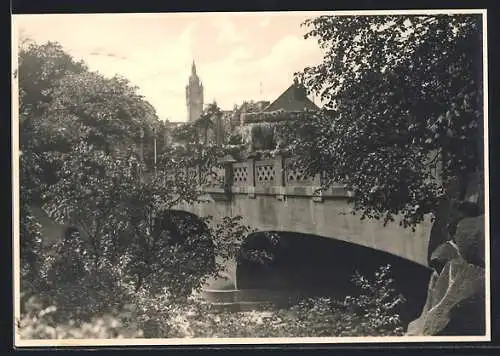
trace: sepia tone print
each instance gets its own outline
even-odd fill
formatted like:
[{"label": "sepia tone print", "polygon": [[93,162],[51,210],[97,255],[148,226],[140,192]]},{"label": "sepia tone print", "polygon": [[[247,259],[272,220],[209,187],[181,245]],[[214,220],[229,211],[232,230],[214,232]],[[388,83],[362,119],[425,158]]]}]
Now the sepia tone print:
[{"label": "sepia tone print", "polygon": [[431,12],[331,12],[39,15],[14,15],[14,132],[16,225],[14,229],[15,313],[15,342],[17,346],[306,342],[429,341],[489,340],[489,288],[487,136],[485,11],[449,11]]}]

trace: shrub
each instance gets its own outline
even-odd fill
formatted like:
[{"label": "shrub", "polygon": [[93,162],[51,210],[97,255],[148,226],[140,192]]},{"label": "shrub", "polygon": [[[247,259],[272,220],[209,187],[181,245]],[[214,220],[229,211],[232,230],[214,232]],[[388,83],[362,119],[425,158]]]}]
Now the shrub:
[{"label": "shrub", "polygon": [[26,204],[22,204],[20,215],[21,219],[20,226],[20,238],[21,278],[25,278],[33,281],[37,279],[37,277],[41,270],[41,266],[44,260],[42,254],[42,241],[41,226],[32,213],[30,207]]},{"label": "shrub", "polygon": [[[372,281],[356,273],[352,281],[361,288],[360,295],[340,301],[330,298],[320,297],[304,299],[287,309],[270,307],[262,311],[240,312],[219,309],[215,306],[204,303],[196,294],[182,301],[172,295],[166,287],[153,294],[150,290],[142,289],[136,293],[130,293],[131,297],[127,305],[121,305],[119,310],[93,311],[94,316],[83,319],[77,318],[75,312],[64,315],[69,317],[62,318],[58,314],[68,312],[36,297],[23,297],[22,317],[19,323],[21,337],[33,339],[46,338],[115,338],[119,337],[174,338],[230,337],[234,338],[257,337],[328,337],[351,336],[377,336],[402,335],[403,330],[395,308],[404,302],[404,298],[391,287],[392,281],[389,276],[390,266],[384,266],[375,273],[375,277]],[[102,294],[103,300],[109,299],[116,290],[108,290],[107,294]]]},{"label": "shrub", "polygon": [[21,339],[93,339],[120,338],[136,338],[144,336],[142,332],[131,320],[130,314],[124,311],[120,314],[107,314],[94,317],[87,321],[82,321],[76,318],[72,318],[64,322],[58,321],[59,309],[53,305],[46,307],[37,297],[31,296],[23,305],[24,309],[21,318],[18,322],[18,334]]},{"label": "shrub", "polygon": [[390,266],[383,266],[375,273],[375,277],[372,281],[358,274],[353,277],[353,283],[360,287],[361,293],[354,297],[347,297],[342,301],[324,297],[308,298],[301,300],[290,308],[277,309],[273,306],[262,311],[240,312],[233,312],[229,310],[221,310],[194,297],[188,299],[182,303],[172,302],[167,293],[154,297],[138,294],[137,305],[141,307],[139,319],[143,328],[145,337],[165,338],[170,337],[229,337],[233,338],[256,337],[331,337],[354,336],[399,336],[403,334],[403,328],[395,310],[405,299],[392,288],[393,281],[389,276]]},{"label": "shrub", "polygon": [[284,310],[279,311],[273,317],[276,325],[276,318],[281,321],[279,330],[272,330],[280,336],[285,332],[291,337],[351,336],[398,336],[403,335],[403,328],[399,316],[396,311],[399,306],[406,301],[392,286],[394,281],[390,277],[390,266],[383,266],[376,271],[373,281],[357,273],[352,278],[353,283],[360,288],[360,294],[356,296],[347,296],[342,302],[331,298],[308,298],[299,302],[288,311]]},{"label": "shrub", "polygon": [[397,312],[398,308],[406,302],[405,298],[392,287],[394,281],[390,276],[390,264],[379,268],[375,273],[375,277],[372,282],[357,272],[353,277],[353,283],[361,289],[361,294],[356,297],[348,297],[344,300],[343,307],[345,311],[344,315],[349,317],[342,320],[343,329],[341,335],[344,336],[379,336],[402,335],[404,332],[400,318]]}]

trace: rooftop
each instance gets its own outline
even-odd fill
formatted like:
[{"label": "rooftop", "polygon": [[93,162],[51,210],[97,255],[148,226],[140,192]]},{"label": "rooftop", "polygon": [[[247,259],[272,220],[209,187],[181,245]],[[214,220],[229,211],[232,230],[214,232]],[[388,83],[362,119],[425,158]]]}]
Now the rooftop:
[{"label": "rooftop", "polygon": [[262,110],[265,112],[269,112],[278,110],[291,111],[318,110],[320,108],[308,98],[305,88],[301,84],[294,83],[287,89],[275,100],[269,105]]}]

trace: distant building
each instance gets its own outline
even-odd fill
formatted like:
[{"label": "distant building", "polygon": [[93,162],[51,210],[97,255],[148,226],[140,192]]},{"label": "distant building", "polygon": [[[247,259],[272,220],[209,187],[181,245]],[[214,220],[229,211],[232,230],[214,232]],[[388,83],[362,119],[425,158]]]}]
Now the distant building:
[{"label": "distant building", "polygon": [[[308,98],[305,88],[297,82],[295,82],[273,101],[245,101],[240,105],[235,105],[232,110],[220,110],[220,113],[211,118],[201,118],[204,111],[204,101],[203,85],[197,74],[195,62],[193,61],[188,85],[186,87],[187,123],[194,125],[198,128],[198,136],[201,143],[208,144],[222,144],[227,142],[230,135],[241,131],[241,128],[248,123],[244,119],[250,115],[260,113],[264,114],[279,111],[281,116],[292,117],[293,113],[301,112],[307,110],[319,110],[319,107]],[[215,101],[207,106],[206,109],[211,105],[216,105]]]},{"label": "distant building", "polygon": [[165,127],[164,136],[164,141],[165,145],[169,146],[173,144],[173,131],[178,127],[186,123],[182,122],[172,122],[166,119],[164,123]]},{"label": "distant building", "polygon": [[282,110],[290,112],[294,112],[308,110],[319,110],[319,107],[314,103],[307,97],[306,89],[301,85],[295,82],[287,89],[275,100],[261,111],[266,112],[270,112],[278,110]]},{"label": "distant building", "polygon": [[307,97],[307,93],[305,87],[296,82],[295,82],[272,102],[267,101],[251,102],[245,102],[241,107],[237,108],[231,121],[234,129],[240,128],[251,122],[248,118],[257,116],[266,117],[273,113],[278,113],[280,118],[285,119],[290,119],[297,113],[303,112],[307,110],[312,111],[321,110],[318,106]]},{"label": "distant building", "polygon": [[[258,102],[250,101],[246,101],[240,106],[239,111],[240,114],[255,113],[261,112],[271,103],[268,101],[256,101]],[[240,126],[244,124],[241,120],[241,116],[238,122],[238,126]]]},{"label": "distant building", "polygon": [[193,122],[198,119],[201,115],[203,111],[204,100],[203,85],[198,76],[196,72],[196,66],[194,61],[193,61],[191,70],[191,74],[189,78],[189,82],[185,89],[186,91],[187,118],[187,122]]},{"label": "distant building", "polygon": [[239,113],[239,120],[234,119],[234,122],[239,121],[239,125],[233,129],[239,133],[243,140],[249,151],[258,150],[266,150],[275,149],[279,147],[283,148],[286,143],[276,130],[275,123],[281,121],[296,120],[303,116],[304,111],[318,111],[320,108],[313,103],[307,96],[306,88],[296,82],[289,87],[271,103],[260,102],[257,106],[250,107],[247,105],[242,107]]}]

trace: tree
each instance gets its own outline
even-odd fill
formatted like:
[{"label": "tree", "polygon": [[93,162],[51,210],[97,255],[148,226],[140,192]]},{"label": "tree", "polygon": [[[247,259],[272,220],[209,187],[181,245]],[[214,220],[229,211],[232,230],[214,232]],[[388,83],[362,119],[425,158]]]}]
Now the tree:
[{"label": "tree", "polygon": [[[59,44],[50,42],[40,45],[26,39],[20,43],[19,48],[17,75],[19,87],[19,135],[20,149],[23,154],[21,161],[21,186],[24,193],[31,193],[22,195],[24,200],[29,199],[39,200],[41,186],[54,180],[53,172],[57,169],[58,160],[49,158],[40,147],[44,137],[39,131],[40,118],[44,116],[49,106],[54,102],[54,91],[63,77],[71,73],[77,74],[85,72],[87,69],[84,63],[75,61],[71,56],[64,52]],[[47,137],[50,143],[52,137]]]},{"label": "tree", "polygon": [[[180,202],[193,202],[197,195],[192,183],[189,179],[178,179],[169,182],[164,179],[165,169],[160,169],[156,176],[146,179],[140,176],[139,161],[115,160],[112,156],[82,141],[65,159],[58,182],[50,186],[46,191],[47,202],[44,208],[51,212],[53,218],[70,223],[78,228],[87,244],[94,268],[109,264],[115,268],[124,262],[123,271],[127,278],[135,278],[136,288],[140,288],[150,275],[168,274],[169,285],[181,286],[180,278],[188,289],[194,285],[201,276],[193,274],[192,281],[188,283],[188,276],[177,272],[182,271],[182,265],[172,265],[180,261],[185,264],[183,252],[176,246],[168,244],[169,237],[154,233],[156,224],[155,218],[160,216]],[[204,275],[208,271],[200,267],[198,272]],[[193,233],[193,239],[202,237]],[[205,248],[199,252],[210,252]],[[202,258],[207,263],[211,262]]]},{"label": "tree", "polygon": [[30,188],[33,194],[29,197],[39,204],[41,188],[57,181],[56,173],[60,170],[65,155],[83,140],[105,151],[122,151],[140,142],[140,131],[144,129],[147,139],[152,136],[153,127],[159,121],[152,106],[137,94],[137,88],[131,86],[126,79],[118,77],[106,78],[97,73],[89,71],[84,63],[75,61],[59,44],[50,42],[40,45],[29,41],[22,44],[19,53],[19,68],[18,68],[20,100],[20,148],[24,156],[21,166],[21,186]]},{"label": "tree", "polygon": [[361,212],[361,217],[384,219],[385,223],[392,221],[396,215],[401,214],[401,225],[414,228],[429,213],[436,213],[442,201],[463,201],[470,175],[481,169],[483,104],[482,78],[482,30],[481,15],[439,15],[432,16],[323,16],[308,20],[304,24],[309,30],[305,36],[316,38],[325,55],[321,65],[306,68],[296,76],[309,91],[315,93],[325,104],[323,112],[311,114],[308,120],[294,122],[288,125],[287,132],[291,153],[309,174],[324,173],[324,186],[341,181],[353,193],[354,211]]},{"label": "tree", "polygon": [[[140,159],[139,148],[144,148],[148,157],[149,143],[156,131],[162,128],[153,108],[126,79],[120,77],[106,78],[76,62],[56,44],[32,45],[21,48],[19,73],[20,83],[22,116],[21,135],[21,148],[22,257],[36,271],[37,257],[43,257],[39,251],[40,229],[30,212],[30,205],[42,205],[53,219],[76,227],[85,246],[78,249],[88,272],[81,269],[65,282],[71,284],[82,275],[84,288],[92,288],[92,274],[105,281],[116,278],[121,282],[130,282],[136,289],[158,285],[156,278],[163,280],[173,296],[184,296],[201,283],[206,275],[215,272],[216,267],[212,260],[213,251],[205,243],[212,238],[201,233],[192,233],[187,241],[171,244],[172,236],[157,231],[157,218],[180,202],[194,202],[198,196],[197,185],[190,177],[180,174],[193,162],[210,158],[211,151],[204,151],[204,155],[191,157],[191,151],[176,152],[168,151],[163,152],[164,161],[153,174]],[[59,259],[52,270],[63,271],[76,260],[73,235],[69,235],[60,247]],[[166,178],[172,171],[175,177],[172,181]],[[115,271],[122,276],[123,280],[114,275]],[[106,282],[104,289],[112,287]]]},{"label": "tree", "polygon": [[[215,101],[206,107],[199,119],[192,123],[187,123],[175,128],[172,134],[174,141],[180,145],[170,149],[168,154],[161,160],[170,159],[184,162],[187,167],[196,168],[199,173],[199,179],[202,184],[208,177],[213,175],[213,168],[220,166],[219,160],[228,153],[227,147],[219,140],[223,134],[222,130],[221,119],[222,113]],[[210,142],[209,137],[211,131],[216,137],[216,142]]]},{"label": "tree", "polygon": [[33,119],[40,116],[52,101],[54,96],[53,90],[57,87],[57,82],[65,76],[71,73],[78,74],[82,73],[88,70],[86,66],[83,62],[76,61],[68,54],[63,49],[58,43],[50,42],[40,45],[28,39],[20,43],[19,47],[18,62],[18,69],[20,116],[21,121]]},{"label": "tree", "polygon": [[222,113],[220,109],[217,105],[215,101],[208,105],[204,110],[200,118],[195,122],[193,126],[199,130],[201,130],[204,139],[203,142],[206,146],[209,142],[209,131],[211,130],[215,131],[214,134],[216,137],[221,132],[217,132],[219,128],[216,122],[221,119]]},{"label": "tree", "polygon": [[256,102],[252,100],[248,101],[244,101],[242,105],[240,106],[239,110],[245,109],[244,110],[244,112],[247,113],[255,113],[260,112],[262,111],[262,107],[260,102]]},{"label": "tree", "polygon": [[59,161],[56,155],[49,155],[39,148],[41,137],[38,130],[39,121],[53,101],[55,89],[59,80],[70,73],[81,73],[87,70],[84,63],[76,61],[64,51],[59,44],[52,42],[39,45],[28,39],[24,39],[19,45],[18,67],[15,73],[19,86],[19,138],[21,154],[20,158],[20,179],[21,255],[23,265],[30,273],[30,278],[40,271],[39,266],[41,242],[41,235],[40,226],[31,212],[31,204],[40,202],[44,186],[53,182]]},{"label": "tree", "polygon": [[[136,93],[137,89],[131,86],[128,81],[120,77],[106,78],[95,72],[90,72],[84,63],[76,61],[56,43],[50,42],[40,45],[30,41],[25,41],[20,45],[18,74],[19,82],[19,94],[20,148],[22,153],[20,159],[20,179],[22,226],[22,235],[23,255],[28,252],[40,233],[33,230],[37,225],[34,217],[30,212],[30,206],[51,203],[48,188],[56,185],[65,174],[64,169],[79,149],[81,143],[85,142],[95,149],[106,153],[119,151],[124,152],[126,148],[132,147],[140,141],[139,133],[142,129],[151,137],[152,128],[158,121],[153,107]],[[71,167],[83,175],[81,164]]]}]

